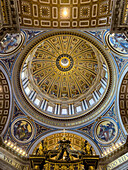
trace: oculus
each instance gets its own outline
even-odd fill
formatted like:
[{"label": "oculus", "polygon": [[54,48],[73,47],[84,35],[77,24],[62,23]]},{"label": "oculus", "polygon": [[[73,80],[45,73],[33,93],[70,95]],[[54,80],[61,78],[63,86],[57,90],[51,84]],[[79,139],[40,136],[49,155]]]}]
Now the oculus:
[{"label": "oculus", "polygon": [[73,58],[67,54],[62,54],[57,58],[56,63],[56,65],[59,70],[63,71],[67,71],[71,70],[71,69],[73,66]]}]

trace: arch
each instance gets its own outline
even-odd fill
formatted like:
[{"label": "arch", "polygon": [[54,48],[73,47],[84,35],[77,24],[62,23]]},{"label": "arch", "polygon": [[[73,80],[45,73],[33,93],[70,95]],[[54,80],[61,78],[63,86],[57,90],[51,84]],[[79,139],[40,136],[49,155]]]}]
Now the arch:
[{"label": "arch", "polygon": [[[84,135],[80,133],[74,131],[68,130],[66,130],[66,133],[69,133],[77,135],[88,141],[94,149],[97,155],[99,155],[101,158],[101,152],[97,144],[90,138],[86,135]],[[34,148],[38,145],[37,144],[47,137],[52,135],[55,134],[59,133],[63,133],[63,130],[56,130],[56,131],[48,133],[42,136],[33,144],[28,153],[28,155],[33,153]]]},{"label": "arch", "polygon": [[[13,103],[12,93],[12,89],[9,77],[5,67],[1,61],[0,63],[0,70],[3,74],[5,76],[4,80],[7,81],[7,85],[9,89],[9,90],[4,97],[5,97],[5,101],[3,101],[7,103],[5,104],[4,102],[5,106],[4,104],[5,108],[3,110],[7,112],[5,113],[6,112],[2,113],[1,111],[1,122],[2,122],[3,118],[4,119],[4,123],[3,124],[1,123],[2,124],[3,127],[0,128],[2,128],[0,136],[3,136],[9,124],[9,122],[11,118],[12,109]],[[9,102],[8,108],[6,104],[8,103]],[[8,96],[9,93],[9,98]]]},{"label": "arch", "polygon": [[116,103],[116,108],[115,106],[118,115],[120,124],[126,136],[127,134],[128,136],[128,133],[125,128],[125,126],[122,120],[120,110],[120,104],[119,100],[120,96],[120,91],[122,83],[123,80],[128,71],[128,64],[126,64],[122,70],[123,70],[120,75],[118,86],[117,92]]}]

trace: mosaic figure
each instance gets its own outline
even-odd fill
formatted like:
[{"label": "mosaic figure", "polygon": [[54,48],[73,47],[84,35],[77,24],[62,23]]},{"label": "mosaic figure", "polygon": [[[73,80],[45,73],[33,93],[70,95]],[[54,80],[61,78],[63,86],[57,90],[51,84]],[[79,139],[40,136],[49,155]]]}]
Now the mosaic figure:
[{"label": "mosaic figure", "polygon": [[0,43],[0,53],[3,54],[11,52],[14,50],[20,45],[21,41],[21,35],[19,34],[7,34]]},{"label": "mosaic figure", "polygon": [[28,35],[28,39],[30,39],[40,33],[42,31],[37,31],[29,30],[25,30],[25,31]]},{"label": "mosaic figure", "polygon": [[109,37],[109,42],[110,44],[114,49],[115,50],[120,53],[127,54],[128,54],[128,40],[124,34],[110,34]]},{"label": "mosaic figure", "polygon": [[17,139],[21,141],[25,141],[29,139],[31,137],[32,133],[32,128],[29,122],[22,120],[20,120],[14,124],[14,135]]},{"label": "mosaic figure", "polygon": [[111,141],[115,136],[115,131],[116,133],[115,126],[112,122],[108,121],[103,121],[105,122],[101,122],[98,126],[97,131],[97,135],[99,139],[105,142]]},{"label": "mosaic figure", "polygon": [[96,37],[102,40],[102,31],[98,31],[94,32],[90,31],[90,33],[94,35]]}]

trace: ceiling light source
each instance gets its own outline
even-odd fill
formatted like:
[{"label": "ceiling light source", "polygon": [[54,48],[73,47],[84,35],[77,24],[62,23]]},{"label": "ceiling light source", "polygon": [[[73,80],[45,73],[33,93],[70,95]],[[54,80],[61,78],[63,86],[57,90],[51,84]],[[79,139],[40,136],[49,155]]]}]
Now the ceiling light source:
[{"label": "ceiling light source", "polygon": [[6,145],[12,150],[14,150],[19,154],[22,156],[28,157],[27,156],[27,155],[25,151],[24,150],[23,151],[21,147],[20,149],[17,145],[16,147],[16,143],[15,145],[12,141],[8,141],[6,140],[4,141],[5,145]]},{"label": "ceiling light source", "polygon": [[19,148],[17,148],[16,150],[18,153],[19,149]]},{"label": "ceiling light source", "polygon": [[121,142],[119,143],[113,144],[112,148],[111,146],[107,151],[103,151],[105,152],[102,154],[103,157],[108,155],[114,151],[115,150],[122,146],[124,144]]},{"label": "ceiling light source", "polygon": [[68,13],[68,9],[66,8],[64,8],[63,11],[63,17],[67,17]]},{"label": "ceiling light source", "polygon": [[5,140],[4,142],[6,145],[7,141],[7,140]]}]

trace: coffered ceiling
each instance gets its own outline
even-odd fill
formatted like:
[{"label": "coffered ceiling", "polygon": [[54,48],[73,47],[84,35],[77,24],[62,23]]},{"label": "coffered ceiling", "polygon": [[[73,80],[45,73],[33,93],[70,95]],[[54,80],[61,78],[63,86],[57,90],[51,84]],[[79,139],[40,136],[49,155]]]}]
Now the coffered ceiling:
[{"label": "coffered ceiling", "polygon": [[111,16],[112,4],[112,0],[19,0],[17,2],[18,4],[18,8],[20,21],[20,25],[23,27],[48,28],[90,28],[99,27],[110,26]]}]

